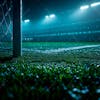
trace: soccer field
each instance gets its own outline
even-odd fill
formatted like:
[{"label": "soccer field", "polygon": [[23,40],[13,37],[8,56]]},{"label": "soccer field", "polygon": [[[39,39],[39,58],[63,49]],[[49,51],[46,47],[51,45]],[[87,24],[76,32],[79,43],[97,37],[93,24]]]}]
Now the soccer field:
[{"label": "soccer field", "polygon": [[[68,62],[92,62],[99,63],[100,61],[100,43],[88,42],[23,42],[22,44],[22,48],[23,56],[21,56],[25,58],[25,59],[30,61],[31,62],[52,62],[50,61],[55,62],[63,62],[61,61]],[[6,57],[10,55],[11,54],[12,56],[12,51],[4,51],[4,50],[0,52],[0,57],[5,57],[6,55]],[[9,46],[8,43],[7,45]]]},{"label": "soccer field", "polygon": [[82,46],[95,45],[99,45],[100,43],[96,42],[22,42],[22,48],[25,49],[26,48],[27,49],[40,50],[48,50],[53,49],[51,50],[55,49],[62,48],[77,47]]},{"label": "soccer field", "polygon": [[[78,100],[77,97],[84,98],[91,98],[93,95],[93,98],[99,98],[100,90],[99,83],[100,85],[100,75],[99,71],[100,67],[100,47],[99,43],[94,44],[92,43],[24,43],[23,45],[26,50],[27,51],[23,50],[23,55],[24,56],[11,59],[8,57],[7,61],[3,61],[3,64],[1,60],[0,61],[0,67],[1,65],[0,75],[1,83],[5,85],[1,85],[1,89],[3,92],[1,96],[1,98],[9,98],[9,93],[11,92],[13,96],[20,98],[24,98],[32,96],[34,98],[42,98],[46,97],[50,98],[50,97],[59,99],[60,96],[61,98],[60,100],[63,98],[72,98],[74,93],[76,99],[74,100]],[[9,84],[4,84],[4,82],[7,83],[9,82]],[[4,54],[2,52],[2,54],[4,58]],[[49,51],[47,52],[42,52],[44,51]],[[51,51],[55,51],[56,52],[51,52]],[[59,52],[57,51],[62,50]],[[65,50],[62,49],[64,48]],[[37,99],[40,100],[42,99]],[[45,99],[48,100],[50,99]]]},{"label": "soccer field", "polygon": [[57,62],[63,62],[61,61],[68,62],[88,62],[92,63],[90,62],[99,63],[100,61],[100,43],[88,42],[24,42],[22,48],[23,46],[23,55],[26,55],[23,57],[29,57],[30,61],[35,62],[52,62],[50,61]]}]

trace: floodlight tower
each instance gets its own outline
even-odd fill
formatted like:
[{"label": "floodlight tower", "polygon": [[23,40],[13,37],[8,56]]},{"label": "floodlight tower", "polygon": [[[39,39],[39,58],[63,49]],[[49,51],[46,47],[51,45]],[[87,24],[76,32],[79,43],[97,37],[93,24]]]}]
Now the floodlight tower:
[{"label": "floodlight tower", "polygon": [[16,57],[23,55],[22,54],[21,50],[22,46],[20,45],[22,44],[21,41],[22,43],[21,34],[21,27],[22,13],[22,0],[13,0],[13,56]]}]

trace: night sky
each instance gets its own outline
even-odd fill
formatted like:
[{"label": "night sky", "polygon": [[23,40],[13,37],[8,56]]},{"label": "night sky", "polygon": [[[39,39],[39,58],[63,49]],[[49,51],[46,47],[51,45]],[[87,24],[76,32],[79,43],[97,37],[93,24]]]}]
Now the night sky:
[{"label": "night sky", "polygon": [[[60,18],[62,17],[63,19],[64,14],[66,15],[70,14],[69,15],[71,14],[65,12],[72,11],[72,13],[76,11],[78,8],[79,10],[80,6],[93,3],[97,1],[100,1],[100,0],[22,0],[23,2],[23,6],[22,4],[23,10],[23,20],[28,19],[32,20],[33,21],[38,21],[42,19],[47,15],[54,14],[61,17],[58,17]],[[0,19],[2,19],[2,13],[0,8]],[[1,3],[5,1],[4,0],[0,0],[0,4],[3,4]],[[10,0],[7,0],[8,3]],[[73,11],[74,9],[75,11]],[[66,19],[66,16],[65,17]]]},{"label": "night sky", "polygon": [[37,20],[42,17],[48,14],[55,13],[57,14],[70,9],[74,9],[78,7],[80,7],[80,5],[84,4],[91,1],[96,1],[94,0],[23,0],[23,19],[29,18],[32,19],[37,19]]},{"label": "night sky", "polygon": [[[56,15],[58,14],[61,15],[59,14],[64,13],[69,10],[74,10],[72,9],[76,10],[78,7],[78,10],[80,6],[83,5],[89,4],[93,2],[100,1],[100,0],[22,0],[23,2],[23,20],[28,19],[32,20],[36,20],[38,21],[39,19],[43,19],[44,17],[45,16],[51,14],[56,14]],[[4,0],[0,0],[0,4],[3,4],[1,3],[5,1]],[[1,12],[1,8],[0,11],[0,15],[2,14]],[[8,2],[11,0],[7,0]]]}]

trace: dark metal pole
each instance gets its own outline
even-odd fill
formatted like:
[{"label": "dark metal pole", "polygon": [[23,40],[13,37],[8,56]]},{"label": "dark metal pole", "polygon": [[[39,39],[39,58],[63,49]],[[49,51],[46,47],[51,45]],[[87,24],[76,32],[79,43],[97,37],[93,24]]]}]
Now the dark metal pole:
[{"label": "dark metal pole", "polygon": [[21,34],[21,21],[22,17],[21,19],[22,15],[22,0],[12,0],[13,2],[13,56],[16,57],[23,55],[22,54],[21,50],[21,46],[22,42],[21,44],[22,40],[21,37],[22,39]]}]

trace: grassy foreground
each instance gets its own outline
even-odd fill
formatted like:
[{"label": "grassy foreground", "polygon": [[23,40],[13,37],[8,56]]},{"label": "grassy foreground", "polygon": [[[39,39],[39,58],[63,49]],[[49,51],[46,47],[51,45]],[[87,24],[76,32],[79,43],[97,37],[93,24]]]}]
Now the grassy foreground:
[{"label": "grassy foreground", "polygon": [[100,47],[95,47],[97,48],[89,48],[76,50],[66,51],[58,53],[49,54],[39,53],[31,53],[33,52],[24,53],[23,57],[12,59],[8,58],[9,61],[3,62],[1,60],[0,67],[0,100],[8,100],[12,99],[23,100],[27,99],[34,100],[56,100],[54,99],[61,100],[100,100]]},{"label": "grassy foreground", "polygon": [[29,99],[29,98],[33,100],[53,100],[57,99],[58,100],[100,100],[100,65],[96,64],[83,64],[59,62],[59,63],[54,62],[48,63],[27,63],[26,61],[24,62],[20,60],[13,60],[15,61],[4,63],[5,64],[0,64],[0,100],[4,100],[13,99],[22,100]]}]

